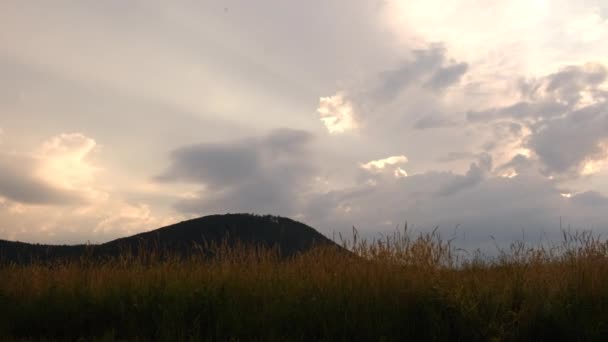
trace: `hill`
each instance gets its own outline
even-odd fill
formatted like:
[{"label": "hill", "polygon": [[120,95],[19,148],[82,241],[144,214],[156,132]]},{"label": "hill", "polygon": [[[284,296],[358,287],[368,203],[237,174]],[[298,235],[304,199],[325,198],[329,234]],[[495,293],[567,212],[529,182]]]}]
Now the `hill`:
[{"label": "hill", "polygon": [[273,216],[262,216],[247,214],[228,214],[224,215],[213,215],[186,221],[140,234],[122,238],[98,245],[46,245],[0,240],[0,262],[26,263],[33,260],[42,261],[49,261],[78,258],[82,256],[113,257],[129,252],[135,254],[142,253],[142,249],[151,250],[165,254],[186,256],[194,252],[212,255],[210,246],[224,244],[231,246],[239,244],[278,249],[281,257],[288,257],[308,250],[317,245],[340,247],[311,227],[288,218]]}]

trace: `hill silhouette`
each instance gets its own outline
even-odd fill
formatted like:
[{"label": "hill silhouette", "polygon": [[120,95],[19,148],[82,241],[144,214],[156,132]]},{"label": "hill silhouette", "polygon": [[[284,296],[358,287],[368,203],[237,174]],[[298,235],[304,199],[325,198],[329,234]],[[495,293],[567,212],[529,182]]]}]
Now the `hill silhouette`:
[{"label": "hill silhouette", "polygon": [[267,215],[263,216],[248,214],[227,214],[225,215],[212,215],[186,221],[150,231],[96,245],[46,245],[0,240],[0,262],[28,263],[32,261],[50,261],[79,258],[83,256],[107,258],[129,253],[137,254],[151,250],[167,255],[187,256],[194,252],[205,255],[212,256],[210,246],[224,244],[229,246],[242,245],[269,248],[277,248],[281,257],[289,257],[306,251],[315,246],[327,246],[341,249],[341,247],[311,227],[288,218]]}]

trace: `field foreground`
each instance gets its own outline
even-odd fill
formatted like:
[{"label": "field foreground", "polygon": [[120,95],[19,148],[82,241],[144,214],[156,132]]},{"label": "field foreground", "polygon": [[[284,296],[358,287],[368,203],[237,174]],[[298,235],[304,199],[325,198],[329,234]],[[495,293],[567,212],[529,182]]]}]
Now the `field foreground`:
[{"label": "field foreground", "polygon": [[214,340],[295,340],[300,341],[325,340],[516,341],[604,341],[608,336],[608,244],[589,234],[564,234],[563,243],[557,246],[528,247],[518,242],[492,260],[475,253],[467,254],[454,249],[435,232],[412,238],[406,232],[372,243],[356,240],[344,245],[355,253],[347,254],[325,246],[288,259],[278,258],[278,251],[252,247],[214,245],[215,258],[160,258],[155,251],[101,261],[87,260],[20,265],[14,264],[0,266],[0,340]]}]

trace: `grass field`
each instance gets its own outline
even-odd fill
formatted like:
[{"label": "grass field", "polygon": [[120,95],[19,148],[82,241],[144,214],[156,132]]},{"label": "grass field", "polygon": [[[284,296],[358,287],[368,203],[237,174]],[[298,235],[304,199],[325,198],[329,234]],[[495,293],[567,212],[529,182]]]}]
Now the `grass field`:
[{"label": "grass field", "polygon": [[278,259],[276,251],[250,247],[230,248],[215,245],[216,257],[210,260],[196,257],[186,260],[158,259],[154,250],[145,255],[123,257],[103,262],[83,259],[77,262],[0,266],[0,340],[165,340],[169,341],[184,340],[254,340],[337,341],[341,340],[496,341],[605,341],[608,336],[608,244],[588,233],[565,235],[562,243],[552,247],[530,247],[518,242],[492,259],[473,253],[467,254],[455,249],[435,232],[414,237],[405,232],[374,243],[355,240],[346,244],[354,256],[328,249],[317,249],[287,260]]}]

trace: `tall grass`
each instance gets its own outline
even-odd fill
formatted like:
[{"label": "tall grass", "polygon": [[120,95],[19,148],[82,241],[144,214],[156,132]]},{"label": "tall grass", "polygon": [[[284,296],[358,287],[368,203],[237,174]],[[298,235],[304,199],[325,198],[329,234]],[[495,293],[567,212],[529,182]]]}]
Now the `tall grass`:
[{"label": "tall grass", "polygon": [[341,241],[353,254],[320,247],[286,260],[280,258],[277,250],[246,246],[211,245],[185,259],[181,257],[169,258],[153,250],[141,254],[125,253],[119,258],[102,261],[84,258],[78,261],[58,262],[52,264],[6,265],[0,267],[0,340],[165,340],[169,341],[190,340],[261,340],[331,341],[342,340],[498,341],[605,341],[608,335],[608,243],[589,233],[564,234],[562,244],[547,246],[530,246],[518,241],[492,258],[456,249],[436,231],[414,236],[406,230],[376,241],[360,240],[355,229],[351,241]]}]

